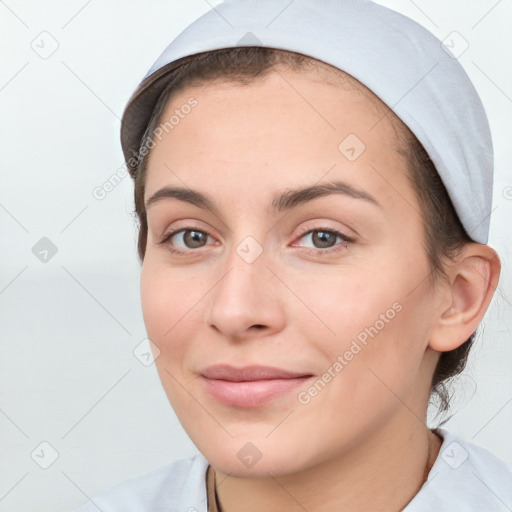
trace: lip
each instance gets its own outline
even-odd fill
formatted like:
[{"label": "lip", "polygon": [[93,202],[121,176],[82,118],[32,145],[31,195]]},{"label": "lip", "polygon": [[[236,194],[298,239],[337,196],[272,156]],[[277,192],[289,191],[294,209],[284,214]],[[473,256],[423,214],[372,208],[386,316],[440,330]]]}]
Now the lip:
[{"label": "lip", "polygon": [[312,374],[294,372],[280,368],[256,365],[237,368],[227,365],[215,365],[200,371],[200,378],[205,389],[214,399],[228,406],[243,408],[254,408],[262,406],[281,395],[291,391],[312,378]]}]

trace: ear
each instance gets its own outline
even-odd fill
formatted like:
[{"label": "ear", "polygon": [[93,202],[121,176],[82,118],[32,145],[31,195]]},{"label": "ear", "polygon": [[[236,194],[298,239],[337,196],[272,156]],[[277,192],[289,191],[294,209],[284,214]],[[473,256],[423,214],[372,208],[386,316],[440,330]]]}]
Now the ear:
[{"label": "ear", "polygon": [[462,252],[446,270],[448,278],[441,288],[439,306],[436,316],[437,321],[430,338],[429,347],[437,351],[442,352],[453,350],[462,345],[476,330],[488,308],[497,286],[501,268],[500,260],[495,250],[488,245],[475,243],[468,243]]}]

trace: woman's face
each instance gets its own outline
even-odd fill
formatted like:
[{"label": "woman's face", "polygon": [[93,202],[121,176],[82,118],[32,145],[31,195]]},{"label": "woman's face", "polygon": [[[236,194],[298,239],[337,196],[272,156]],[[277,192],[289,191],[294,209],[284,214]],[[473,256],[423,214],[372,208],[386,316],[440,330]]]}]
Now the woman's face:
[{"label": "woman's face", "polygon": [[[141,280],[142,308],[148,336],[160,351],[155,363],[167,395],[183,427],[204,456],[220,471],[241,476],[291,473],[312,466],[408,428],[422,419],[437,354],[427,348],[436,297],[429,280],[430,270],[424,248],[420,206],[408,180],[405,160],[396,150],[395,133],[383,110],[358,90],[346,90],[320,81],[318,76],[281,69],[249,85],[217,82],[180,91],[167,106],[162,122],[174,117],[164,130],[159,130],[149,160],[145,201],[160,193],[147,208],[148,238]],[[160,243],[173,230],[177,234]]]}]

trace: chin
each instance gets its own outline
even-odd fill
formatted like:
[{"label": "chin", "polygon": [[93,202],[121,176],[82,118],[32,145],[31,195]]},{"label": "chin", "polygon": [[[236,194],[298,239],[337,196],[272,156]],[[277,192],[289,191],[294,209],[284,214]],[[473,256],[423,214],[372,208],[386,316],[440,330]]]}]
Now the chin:
[{"label": "chin", "polygon": [[261,454],[260,460],[255,460],[251,463],[248,459],[244,460],[240,460],[237,453],[231,454],[224,451],[222,453],[204,454],[211,465],[219,471],[232,477],[245,478],[268,478],[269,474],[273,476],[282,476],[280,475],[291,473],[300,469],[295,467],[296,461],[293,457],[286,457],[274,452],[272,456]]},{"label": "chin", "polygon": [[237,436],[229,439],[202,439],[202,443],[195,443],[199,450],[212,466],[223,473],[234,477],[247,478],[261,478],[284,475],[305,469],[314,463],[305,451],[296,449],[302,443],[289,441],[288,447],[277,435],[273,440],[271,435],[267,440],[264,436],[253,436],[254,441],[248,441],[249,436]]}]

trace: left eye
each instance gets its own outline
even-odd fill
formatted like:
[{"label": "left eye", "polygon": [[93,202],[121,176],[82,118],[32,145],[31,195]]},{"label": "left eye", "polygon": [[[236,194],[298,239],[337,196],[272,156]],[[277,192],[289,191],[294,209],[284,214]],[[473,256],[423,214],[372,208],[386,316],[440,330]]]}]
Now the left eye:
[{"label": "left eye", "polygon": [[339,238],[343,242],[348,242],[353,241],[347,237],[339,231],[331,229],[322,229],[313,229],[308,231],[300,237],[303,239],[308,237],[313,244],[315,249],[328,249],[341,244],[336,244],[336,240]]}]

